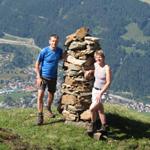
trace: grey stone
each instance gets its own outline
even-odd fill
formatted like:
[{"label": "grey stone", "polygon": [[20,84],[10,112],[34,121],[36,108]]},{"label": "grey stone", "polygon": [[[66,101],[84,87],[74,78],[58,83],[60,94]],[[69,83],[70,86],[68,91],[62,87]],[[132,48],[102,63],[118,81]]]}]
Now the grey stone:
[{"label": "grey stone", "polygon": [[86,43],[84,42],[74,41],[69,45],[68,49],[71,50],[81,50],[86,49]]}]

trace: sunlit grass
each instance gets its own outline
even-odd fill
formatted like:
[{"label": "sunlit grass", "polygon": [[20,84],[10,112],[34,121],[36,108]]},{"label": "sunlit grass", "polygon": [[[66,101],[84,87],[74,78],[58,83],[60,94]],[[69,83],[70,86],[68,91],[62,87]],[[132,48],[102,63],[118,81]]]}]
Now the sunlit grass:
[{"label": "sunlit grass", "polygon": [[[91,138],[87,136],[85,128],[70,124],[66,124],[63,119],[62,115],[57,113],[55,106],[53,110],[56,114],[56,118],[49,119],[45,116],[44,126],[37,126],[36,123],[37,110],[32,108],[28,109],[0,109],[0,128],[10,129],[12,133],[15,133],[19,135],[22,141],[19,143],[24,142],[34,148],[37,147],[41,149],[48,149],[48,147],[53,149],[70,150],[98,150],[99,148],[103,150],[125,149],[134,149],[138,148],[145,149],[150,145],[149,140],[150,134],[150,117],[126,108],[118,105],[105,104],[106,115],[109,123],[110,129],[110,137],[105,141],[102,140],[98,141]],[[5,147],[4,142],[2,147]]]}]

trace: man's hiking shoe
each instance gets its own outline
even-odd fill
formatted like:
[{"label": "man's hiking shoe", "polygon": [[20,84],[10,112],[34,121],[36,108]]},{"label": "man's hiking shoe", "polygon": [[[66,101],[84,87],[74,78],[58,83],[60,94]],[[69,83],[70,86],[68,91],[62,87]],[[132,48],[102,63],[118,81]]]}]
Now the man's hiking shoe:
[{"label": "man's hiking shoe", "polygon": [[96,122],[91,122],[87,130],[88,133],[94,133],[96,130]]},{"label": "man's hiking shoe", "polygon": [[55,114],[53,114],[53,113],[49,111],[45,114],[50,118],[55,118]]},{"label": "man's hiking shoe", "polygon": [[43,119],[43,113],[38,113],[37,121],[37,125],[42,125],[44,120]]},{"label": "man's hiking shoe", "polygon": [[55,114],[53,114],[50,107],[48,106],[46,106],[47,110],[47,113],[46,113],[49,118],[55,118]]},{"label": "man's hiking shoe", "polygon": [[51,118],[55,118],[55,114],[52,113],[48,116]]}]

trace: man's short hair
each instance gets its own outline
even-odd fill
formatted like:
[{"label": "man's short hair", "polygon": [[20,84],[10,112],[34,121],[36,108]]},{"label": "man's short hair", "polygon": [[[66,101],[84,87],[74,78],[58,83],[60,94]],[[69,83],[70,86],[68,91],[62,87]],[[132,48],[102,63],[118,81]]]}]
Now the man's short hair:
[{"label": "man's short hair", "polygon": [[57,39],[59,39],[59,36],[57,34],[53,34],[49,36],[51,37],[49,38],[50,40],[52,36],[53,37]]}]

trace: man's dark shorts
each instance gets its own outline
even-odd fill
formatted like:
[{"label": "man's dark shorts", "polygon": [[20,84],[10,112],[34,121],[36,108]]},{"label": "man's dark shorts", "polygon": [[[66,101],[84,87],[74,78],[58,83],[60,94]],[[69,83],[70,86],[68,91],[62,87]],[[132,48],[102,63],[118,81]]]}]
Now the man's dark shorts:
[{"label": "man's dark shorts", "polygon": [[45,90],[47,87],[49,92],[53,92],[53,94],[56,90],[57,79],[56,78],[52,79],[48,79],[42,78],[42,82],[39,88],[38,89],[45,91]]}]

